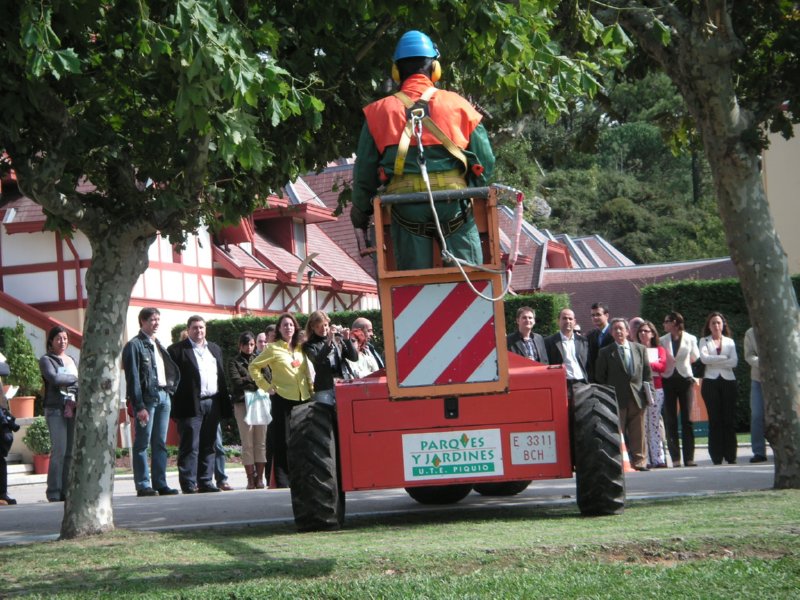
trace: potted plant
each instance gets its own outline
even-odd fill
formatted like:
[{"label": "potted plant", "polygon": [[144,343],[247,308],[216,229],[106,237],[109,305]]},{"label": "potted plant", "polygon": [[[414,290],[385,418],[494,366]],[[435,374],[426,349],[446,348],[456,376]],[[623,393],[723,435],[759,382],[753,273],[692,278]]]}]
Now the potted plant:
[{"label": "potted plant", "polygon": [[28,426],[23,439],[23,443],[29,448],[33,455],[34,463],[34,472],[37,474],[47,473],[49,466],[49,461],[51,449],[51,440],[47,423],[45,417],[40,416],[35,418]]},{"label": "potted plant", "polygon": [[10,371],[5,383],[19,388],[14,397],[10,401],[10,409],[16,418],[29,418],[34,416],[34,401],[42,386],[42,381],[39,364],[21,321],[17,321],[15,328],[3,328],[3,349]]}]

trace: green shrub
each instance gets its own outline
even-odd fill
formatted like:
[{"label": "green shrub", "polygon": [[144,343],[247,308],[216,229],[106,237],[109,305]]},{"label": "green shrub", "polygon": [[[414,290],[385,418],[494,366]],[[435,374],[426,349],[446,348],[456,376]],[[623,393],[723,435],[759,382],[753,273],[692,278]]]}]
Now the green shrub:
[{"label": "green shrub", "polygon": [[47,423],[44,416],[35,417],[29,425],[23,438],[23,442],[31,451],[34,455],[48,455],[51,451],[51,440]]},{"label": "green shrub", "polygon": [[2,352],[6,357],[10,372],[5,382],[10,385],[20,386],[16,396],[38,396],[43,384],[39,364],[21,321],[17,321],[15,328],[2,328]]}]

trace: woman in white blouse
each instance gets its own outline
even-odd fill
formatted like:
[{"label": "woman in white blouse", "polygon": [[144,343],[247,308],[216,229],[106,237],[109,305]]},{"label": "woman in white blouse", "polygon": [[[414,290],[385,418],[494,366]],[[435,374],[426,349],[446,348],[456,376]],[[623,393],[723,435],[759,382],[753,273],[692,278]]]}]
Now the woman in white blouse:
[{"label": "woman in white blouse", "polygon": [[[695,444],[691,414],[694,401],[694,379],[692,375],[691,363],[697,360],[700,355],[696,337],[685,331],[685,321],[681,314],[673,311],[666,315],[663,323],[666,334],[659,339],[666,352],[666,366],[662,378],[664,394],[664,403],[662,411],[669,450],[673,466],[677,467],[681,466],[681,449],[683,453],[684,465],[688,467],[697,466],[694,457]],[[678,437],[678,415],[680,415],[682,444],[682,449]]]},{"label": "woman in white blouse", "polygon": [[703,333],[703,338],[699,341],[700,359],[705,365],[701,391],[709,417],[709,453],[713,463],[718,466],[724,460],[731,465],[737,462],[737,442],[735,426],[735,408],[737,396],[737,387],[733,370],[738,362],[737,352],[726,320],[720,312],[712,312],[707,318]]}]

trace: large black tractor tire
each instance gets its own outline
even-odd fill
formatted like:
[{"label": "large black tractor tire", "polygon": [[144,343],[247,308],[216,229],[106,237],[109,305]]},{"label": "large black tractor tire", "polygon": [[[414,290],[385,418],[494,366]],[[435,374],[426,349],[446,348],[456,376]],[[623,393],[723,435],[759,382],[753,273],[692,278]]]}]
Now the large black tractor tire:
[{"label": "large black tractor tire", "polygon": [[574,429],[575,467],[578,507],[583,516],[615,515],[623,513],[625,500],[624,468],[621,447],[621,438],[617,404],[613,387],[597,385],[575,386],[574,393]]},{"label": "large black tractor tire", "polygon": [[345,513],[345,497],[340,485],[336,436],[336,416],[334,407],[317,402],[310,402],[294,408],[291,413],[288,447],[288,458],[290,477],[290,490],[295,524],[299,531],[338,530],[343,524]]},{"label": "large black tractor tire", "polygon": [[405,489],[409,496],[421,504],[436,505],[454,504],[465,498],[469,494],[472,489],[472,485],[468,484],[455,484],[451,485],[411,487]]},{"label": "large black tractor tire", "polygon": [[531,482],[529,479],[528,481],[513,481],[492,483],[474,484],[473,489],[479,494],[487,496],[511,496],[518,495],[526,489]]}]

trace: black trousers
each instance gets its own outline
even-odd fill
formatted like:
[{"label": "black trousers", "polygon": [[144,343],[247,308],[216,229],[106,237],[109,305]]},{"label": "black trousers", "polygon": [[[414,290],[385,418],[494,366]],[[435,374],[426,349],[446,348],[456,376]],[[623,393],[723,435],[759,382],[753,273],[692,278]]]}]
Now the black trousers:
[{"label": "black trousers", "polygon": [[200,401],[200,414],[193,417],[177,419],[177,428],[180,437],[178,459],[179,482],[183,490],[197,486],[204,487],[214,486],[215,446],[220,414],[219,405],[211,398]]},{"label": "black trousers", "polygon": [[7,460],[5,456],[0,452],[0,497],[7,495]]},{"label": "black trousers", "polygon": [[709,416],[709,454],[714,464],[720,464],[723,459],[729,463],[735,463],[737,455],[737,446],[735,412],[737,393],[736,381],[719,377],[715,379],[703,379],[701,388],[703,399]]},{"label": "black trousers", "polygon": [[288,459],[288,444],[290,425],[290,415],[293,408],[302,402],[287,399],[276,394],[271,396],[273,420],[268,427],[267,438],[267,459],[272,468],[272,476],[270,480],[270,487],[285,488],[290,486]]},{"label": "black trousers", "polygon": [[680,415],[683,458],[684,462],[693,461],[695,445],[693,426],[691,419],[691,411],[694,400],[694,378],[685,378],[675,371],[671,377],[663,379],[664,401],[662,412],[669,451],[673,462],[677,464],[681,459],[681,445],[678,438],[678,406],[680,406]]}]

